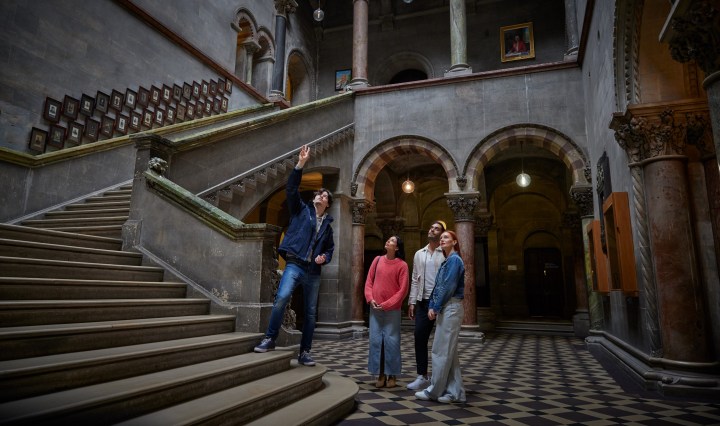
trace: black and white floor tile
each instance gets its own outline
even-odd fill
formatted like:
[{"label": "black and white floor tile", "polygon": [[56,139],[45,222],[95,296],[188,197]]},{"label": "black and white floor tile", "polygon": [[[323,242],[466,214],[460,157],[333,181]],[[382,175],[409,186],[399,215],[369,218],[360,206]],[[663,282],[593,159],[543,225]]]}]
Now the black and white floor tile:
[{"label": "black and white floor tile", "polygon": [[694,401],[661,398],[658,394],[638,394],[626,392],[587,350],[581,338],[538,335],[502,334],[488,335],[484,344],[460,342],[460,353],[467,396],[467,404],[441,404],[436,402],[415,400],[414,391],[407,390],[405,386],[416,377],[412,332],[402,332],[403,376],[398,377],[398,386],[392,389],[374,388],[375,378],[367,372],[368,340],[364,339],[345,341],[316,341],[312,352],[315,359],[335,373],[354,379],[360,386],[356,410],[336,424],[341,425],[469,425],[477,424],[524,425],[720,425],[720,402]]}]

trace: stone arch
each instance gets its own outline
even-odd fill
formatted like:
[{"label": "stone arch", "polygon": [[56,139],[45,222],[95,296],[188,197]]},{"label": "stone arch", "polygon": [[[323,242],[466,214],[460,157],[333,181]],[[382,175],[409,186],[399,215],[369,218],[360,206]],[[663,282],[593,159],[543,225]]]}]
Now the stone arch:
[{"label": "stone arch", "polygon": [[304,54],[298,49],[293,49],[288,56],[287,63],[287,79],[285,91],[286,98],[293,105],[298,105],[310,102],[312,99],[312,89],[314,86],[313,75],[315,74],[311,72],[311,68]]},{"label": "stone arch", "polygon": [[408,69],[418,69],[425,72],[429,79],[435,76],[432,64],[425,56],[415,52],[401,52],[392,55],[380,62],[373,73],[371,80],[374,85],[382,85],[387,84],[394,75],[401,71]]},{"label": "stone arch", "polygon": [[374,196],[374,184],[380,170],[396,158],[403,155],[412,154],[419,154],[424,155],[438,162],[446,172],[450,190],[457,189],[458,168],[456,162],[448,151],[439,144],[429,139],[419,136],[406,135],[392,138],[380,144],[365,155],[358,165],[354,174],[351,196],[373,200]]},{"label": "stone arch", "polygon": [[521,140],[525,145],[534,146],[546,150],[554,154],[565,164],[572,174],[573,185],[589,185],[589,163],[584,153],[569,137],[552,128],[540,125],[527,123],[513,125],[493,132],[481,141],[468,158],[463,173],[472,186],[469,190],[478,190],[483,189],[482,178],[482,171],[492,160],[501,151],[510,147],[519,146]]},{"label": "stone arch", "polygon": [[274,40],[270,32],[266,28],[262,27],[257,30],[257,41],[259,48],[254,54],[253,58],[252,81],[252,86],[256,88],[261,94],[268,94],[270,90],[272,77],[272,72],[275,60],[274,56],[275,49]]},{"label": "stone arch", "polygon": [[251,83],[251,75],[253,64],[252,58],[254,53],[258,48],[257,37],[257,24],[252,14],[244,8],[237,11],[232,26],[237,32],[236,40],[235,75],[243,81],[249,84]]}]

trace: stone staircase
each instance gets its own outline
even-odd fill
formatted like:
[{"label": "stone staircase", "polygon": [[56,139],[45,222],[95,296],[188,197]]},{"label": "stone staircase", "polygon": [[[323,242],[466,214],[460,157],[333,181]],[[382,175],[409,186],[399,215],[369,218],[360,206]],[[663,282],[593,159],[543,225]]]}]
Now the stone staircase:
[{"label": "stone staircase", "polygon": [[533,334],[563,336],[574,336],[575,334],[572,321],[554,320],[541,319],[533,320],[518,320],[499,320],[495,327],[494,332],[498,333],[519,334]]},{"label": "stone staircase", "polygon": [[43,218],[24,221],[21,226],[0,224],[0,424],[135,424],[140,425],[221,424],[330,424],[353,410],[358,387],[352,380],[329,374],[319,365],[313,368],[297,366],[294,351],[277,351],[259,355],[251,351],[262,334],[235,332],[235,316],[210,314],[210,300],[186,297],[186,283],[164,281],[164,269],[144,264],[142,254],[121,251],[121,227],[129,214],[130,187],[124,187],[47,214]]}]

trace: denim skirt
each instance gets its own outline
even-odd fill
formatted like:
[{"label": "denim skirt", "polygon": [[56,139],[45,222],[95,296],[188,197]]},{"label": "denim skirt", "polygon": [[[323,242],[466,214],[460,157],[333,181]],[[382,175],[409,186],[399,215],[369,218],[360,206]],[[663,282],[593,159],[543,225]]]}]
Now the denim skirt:
[{"label": "denim skirt", "polygon": [[387,375],[400,375],[402,368],[401,352],[400,347],[401,310],[384,311],[371,309],[369,317],[369,347],[368,368],[369,374],[378,375],[381,369],[381,355],[383,355],[384,366],[383,373]]}]

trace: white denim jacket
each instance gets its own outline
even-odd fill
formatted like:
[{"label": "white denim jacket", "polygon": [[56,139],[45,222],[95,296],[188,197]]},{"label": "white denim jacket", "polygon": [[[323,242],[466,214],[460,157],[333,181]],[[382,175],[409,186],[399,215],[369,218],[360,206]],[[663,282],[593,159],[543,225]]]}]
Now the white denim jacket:
[{"label": "white denim jacket", "polygon": [[[428,245],[427,245],[415,253],[413,263],[413,268],[411,280],[411,286],[409,296],[409,304],[413,305],[422,300],[423,296],[425,281],[425,264],[429,247]],[[438,256],[433,254],[433,258],[435,266],[434,270],[436,274],[444,260],[441,247],[437,247],[435,251],[436,254],[441,254]]]}]

